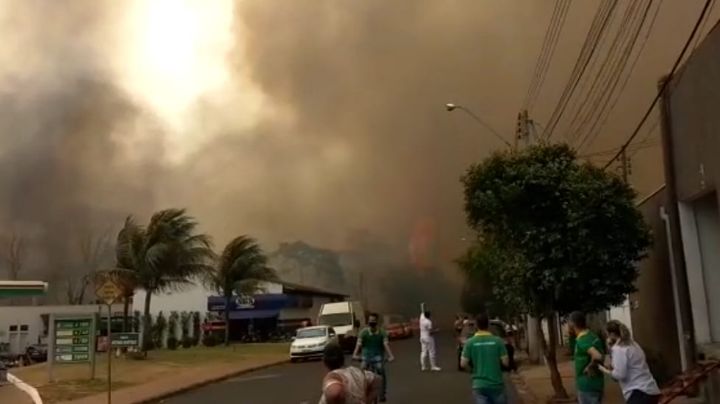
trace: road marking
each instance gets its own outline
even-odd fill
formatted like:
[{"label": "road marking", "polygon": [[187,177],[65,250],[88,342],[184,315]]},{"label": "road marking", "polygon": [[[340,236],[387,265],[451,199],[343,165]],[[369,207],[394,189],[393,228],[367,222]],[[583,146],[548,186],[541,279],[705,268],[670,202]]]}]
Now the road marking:
[{"label": "road marking", "polygon": [[278,374],[269,374],[267,375],[261,375],[245,377],[242,377],[229,380],[229,382],[235,383],[239,383],[258,380],[270,379],[280,377],[280,375]]}]

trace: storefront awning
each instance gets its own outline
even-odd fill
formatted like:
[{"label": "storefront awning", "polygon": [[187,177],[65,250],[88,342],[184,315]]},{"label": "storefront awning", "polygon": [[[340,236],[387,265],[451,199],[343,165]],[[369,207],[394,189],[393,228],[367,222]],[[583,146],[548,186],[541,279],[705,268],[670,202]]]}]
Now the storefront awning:
[{"label": "storefront awning", "polygon": [[229,316],[230,320],[240,320],[259,319],[263,319],[277,317],[279,314],[279,310],[244,310],[240,311],[230,311]]}]

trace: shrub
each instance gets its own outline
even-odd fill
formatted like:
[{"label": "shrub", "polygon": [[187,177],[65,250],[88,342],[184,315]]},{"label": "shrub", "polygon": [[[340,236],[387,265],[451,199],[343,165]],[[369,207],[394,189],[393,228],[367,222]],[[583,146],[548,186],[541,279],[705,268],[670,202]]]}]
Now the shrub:
[{"label": "shrub", "polygon": [[178,339],[174,336],[170,336],[167,340],[167,345],[168,349],[172,350],[176,350],[178,347],[179,343]]},{"label": "shrub", "polygon": [[182,347],[188,349],[186,348],[190,348],[195,345],[193,340],[191,337],[187,337],[187,336],[182,339]]},{"label": "shrub", "polygon": [[219,341],[215,334],[209,333],[203,337],[203,341],[202,342],[204,346],[209,347],[213,347],[217,345]]}]

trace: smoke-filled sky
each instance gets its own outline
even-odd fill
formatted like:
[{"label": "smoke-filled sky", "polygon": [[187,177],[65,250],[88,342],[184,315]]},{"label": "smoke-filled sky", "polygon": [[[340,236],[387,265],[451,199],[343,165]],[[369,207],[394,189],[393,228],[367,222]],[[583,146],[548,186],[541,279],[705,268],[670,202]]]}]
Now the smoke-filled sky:
[{"label": "smoke-filled sky", "polygon": [[[453,102],[468,106],[510,140],[554,4],[551,0],[520,1],[434,0],[363,1],[205,0],[1,0],[0,5],[0,126],[1,218],[5,227],[38,239],[34,247],[38,267],[61,268],[74,247],[71,235],[118,227],[123,217],[133,213],[144,220],[154,209],[186,206],[220,245],[237,234],[252,234],[270,250],[280,241],[301,239],[327,248],[350,249],[351,234],[367,231],[423,264],[446,266],[463,246],[464,226],[459,178],[468,165],[504,145],[461,112],[446,113],[444,103]],[[700,0],[664,1],[653,33],[624,94],[603,134],[586,152],[615,147],[625,138],[653,95],[658,77],[669,70],[702,5]],[[545,123],[572,67],[597,6],[597,1],[573,2],[547,81],[532,118]],[[661,185],[658,148],[650,148],[637,155],[632,180],[642,194]],[[720,7],[705,28],[714,26]]]}]

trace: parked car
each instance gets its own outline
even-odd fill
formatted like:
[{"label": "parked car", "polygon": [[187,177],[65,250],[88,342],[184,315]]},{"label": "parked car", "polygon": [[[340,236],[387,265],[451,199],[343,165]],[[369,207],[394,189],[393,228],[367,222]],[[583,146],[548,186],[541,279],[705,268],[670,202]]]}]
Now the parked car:
[{"label": "parked car", "polygon": [[48,348],[46,344],[34,344],[36,345],[31,345],[27,347],[26,352],[27,357],[34,363],[43,362],[47,361]]},{"label": "parked car", "polygon": [[298,329],[294,338],[290,346],[290,356],[291,362],[296,362],[303,359],[317,358],[321,358],[325,348],[331,341],[337,341],[337,334],[332,327],[323,325],[319,326],[307,327]]},{"label": "parked car", "polygon": [[401,339],[408,338],[412,336],[412,332],[410,324],[403,316],[393,314],[383,316],[383,326],[388,335],[389,339]]}]

